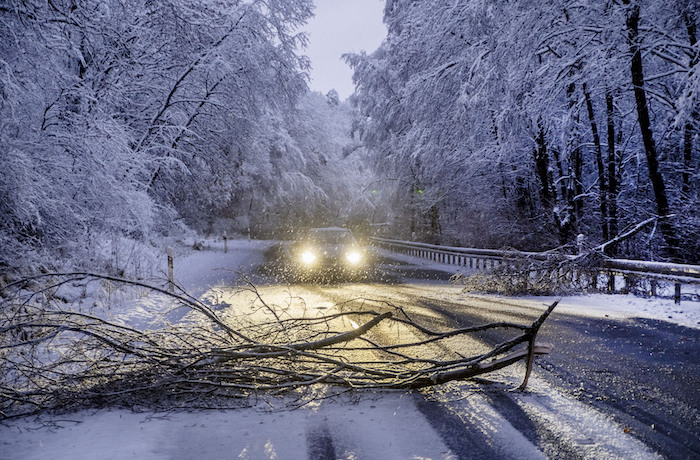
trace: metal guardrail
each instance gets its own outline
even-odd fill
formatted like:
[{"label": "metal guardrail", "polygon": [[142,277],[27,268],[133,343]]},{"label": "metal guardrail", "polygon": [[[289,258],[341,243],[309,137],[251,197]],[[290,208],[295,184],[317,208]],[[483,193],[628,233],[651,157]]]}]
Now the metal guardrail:
[{"label": "metal guardrail", "polygon": [[[646,283],[644,292],[651,296],[657,296],[664,282],[673,284],[673,297],[676,303],[680,303],[684,286],[700,285],[700,265],[679,264],[620,259],[605,259],[599,269],[607,292],[630,292],[642,282]],[[437,262],[476,270],[493,268],[517,257],[529,258],[534,260],[545,261],[563,257],[572,259],[576,256],[563,256],[559,254],[467,248],[445,246],[380,238],[370,238],[373,245],[395,252],[428,259]],[[619,289],[615,279],[620,276],[624,279],[624,283]],[[593,289],[598,289],[598,276],[592,279]],[[694,293],[697,298],[700,294]]]}]

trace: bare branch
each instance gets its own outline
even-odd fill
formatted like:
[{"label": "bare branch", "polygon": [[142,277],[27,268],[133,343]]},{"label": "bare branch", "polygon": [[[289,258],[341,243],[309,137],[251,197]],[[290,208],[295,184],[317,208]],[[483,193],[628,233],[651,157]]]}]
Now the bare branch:
[{"label": "bare branch", "polygon": [[[6,295],[0,306],[0,417],[5,418],[45,410],[64,410],[88,406],[200,404],[207,400],[237,402],[266,391],[295,391],[316,385],[329,385],[339,391],[347,389],[411,389],[474,377],[497,370],[526,359],[529,367],[522,388],[529,377],[533,357],[550,349],[534,344],[537,332],[556,304],[551,306],[529,326],[503,322],[443,331],[430,330],[410,317],[406,308],[389,303],[361,299],[336,306],[341,311],[318,318],[281,318],[275,305],[265,304],[276,320],[261,322],[216,314],[212,308],[184,293],[176,294],[144,282],[82,272],[42,275],[15,282],[4,289]],[[56,288],[72,280],[118,283],[123,289],[144,288],[165,296],[177,305],[190,308],[198,320],[180,324],[166,324],[157,329],[140,330],[100,316],[72,310],[66,300],[55,296]],[[468,356],[433,344],[497,328],[518,331],[517,335],[487,350]],[[358,326],[348,327],[346,320],[353,317],[366,319]],[[528,349],[518,351],[513,348],[528,342]],[[383,312],[367,308],[380,306]]]}]

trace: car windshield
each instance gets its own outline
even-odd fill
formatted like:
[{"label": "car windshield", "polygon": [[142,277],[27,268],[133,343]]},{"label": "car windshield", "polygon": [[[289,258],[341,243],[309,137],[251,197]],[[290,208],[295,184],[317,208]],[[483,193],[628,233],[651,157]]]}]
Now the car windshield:
[{"label": "car windshield", "polygon": [[339,230],[311,229],[305,238],[307,242],[320,245],[337,245],[354,244],[355,242],[353,235],[349,230]]}]

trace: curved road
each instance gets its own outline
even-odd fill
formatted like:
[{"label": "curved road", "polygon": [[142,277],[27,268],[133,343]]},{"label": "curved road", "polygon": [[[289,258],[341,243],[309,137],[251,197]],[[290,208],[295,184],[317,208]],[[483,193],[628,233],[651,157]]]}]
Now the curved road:
[{"label": "curved road", "polygon": [[[538,359],[529,388],[536,389],[524,392],[510,391],[522,377],[522,369],[509,368],[481,383],[461,388],[469,394],[477,393],[496,414],[547,458],[608,458],[632,456],[690,459],[700,458],[700,331],[650,319],[602,320],[569,314],[558,314],[556,309],[539,332],[538,340],[555,343],[555,350],[549,355]],[[450,274],[414,266],[386,258],[378,261],[376,273],[368,283],[333,281],[327,284],[292,284],[291,288],[299,296],[309,295],[337,304],[358,298],[390,301],[400,304],[432,326],[456,328],[496,321],[509,321],[528,324],[547,306],[542,303],[514,298],[507,300],[461,293],[447,282]],[[457,458],[506,458],[514,453],[507,439],[498,440],[497,429],[486,429],[455,406],[427,392],[415,394],[416,405]],[[502,331],[493,330],[478,339],[490,345],[502,342],[506,337]],[[643,445],[646,450],[626,450],[624,438]],[[620,429],[619,436],[603,432],[607,429]],[[320,445],[327,447],[332,442],[324,437]],[[613,428],[602,427],[609,422]]]}]

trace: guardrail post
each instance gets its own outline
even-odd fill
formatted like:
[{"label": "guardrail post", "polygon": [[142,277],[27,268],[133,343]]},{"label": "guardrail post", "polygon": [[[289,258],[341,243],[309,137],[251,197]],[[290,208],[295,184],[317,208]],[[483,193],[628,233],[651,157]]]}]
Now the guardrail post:
[{"label": "guardrail post", "polygon": [[613,272],[609,272],[608,275],[608,283],[607,290],[610,292],[614,293],[615,291],[615,273]]},{"label": "guardrail post", "polygon": [[639,292],[641,280],[640,279],[635,273],[634,275],[630,275],[629,280],[628,290],[632,293]]},{"label": "guardrail post", "polygon": [[584,250],[585,236],[582,234],[578,234],[576,238],[577,252],[579,255],[583,254]]},{"label": "guardrail post", "polygon": [[674,286],[675,287],[674,291],[674,303],[676,304],[680,304],[681,302],[681,284],[677,282],[676,282]]},{"label": "guardrail post", "polygon": [[166,251],[167,255],[168,271],[168,279],[169,283],[168,289],[170,292],[174,292],[174,252],[171,247],[167,247]]},{"label": "guardrail post", "polygon": [[632,288],[632,283],[633,283],[632,279],[632,275],[628,274],[624,275],[624,286],[622,291],[620,291],[624,294],[628,294],[631,292]]}]

